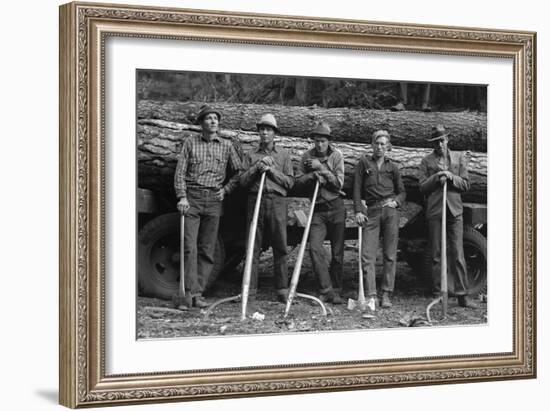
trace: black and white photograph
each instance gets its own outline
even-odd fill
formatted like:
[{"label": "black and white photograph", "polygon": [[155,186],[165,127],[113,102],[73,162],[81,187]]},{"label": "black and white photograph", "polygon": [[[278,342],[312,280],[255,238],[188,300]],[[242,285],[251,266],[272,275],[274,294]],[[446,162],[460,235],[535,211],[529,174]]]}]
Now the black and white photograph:
[{"label": "black and white photograph", "polygon": [[137,339],[148,339],[289,333],[318,333],[390,328],[478,326],[488,324],[487,309],[487,85],[388,80],[138,69],[136,73],[136,229],[136,257]]},{"label": "black and white photograph", "polygon": [[[505,20],[488,20],[489,7],[467,3],[434,15],[418,4],[316,4],[286,10],[279,2],[242,4],[238,9],[220,5],[125,5],[76,2],[59,6],[58,25],[58,110],[59,147],[56,153],[38,150],[40,157],[55,158],[59,168],[58,293],[39,287],[41,293],[57,300],[58,316],[55,325],[17,317],[26,340],[33,341],[43,328],[57,329],[58,402],[68,407],[132,405],[211,406],[336,409],[359,403],[384,410],[390,404],[429,408],[426,398],[454,409],[464,408],[465,400],[483,406],[505,403],[517,408],[537,397],[540,386],[538,308],[537,239],[537,173],[537,63],[538,19],[530,30],[512,18],[526,14],[519,8]],[[19,202],[34,209],[23,221],[49,221],[41,211],[42,168],[31,167],[33,201]],[[40,111],[23,110],[27,120],[10,120],[22,130]],[[516,386],[530,387],[526,396],[501,396]],[[19,92],[20,99],[6,99],[15,107],[28,107],[27,93]],[[19,166],[11,168],[16,182],[23,156],[11,155]],[[44,254],[30,253],[27,261],[41,261]],[[312,405],[300,401],[308,397],[324,397]],[[31,307],[41,313],[43,305],[31,299]]]}]

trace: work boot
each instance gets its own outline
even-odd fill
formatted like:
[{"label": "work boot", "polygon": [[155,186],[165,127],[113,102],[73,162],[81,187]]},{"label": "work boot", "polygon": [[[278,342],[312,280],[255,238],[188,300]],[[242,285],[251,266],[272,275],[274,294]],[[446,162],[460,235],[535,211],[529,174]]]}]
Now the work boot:
[{"label": "work boot", "polygon": [[288,290],[284,289],[286,290],[278,290],[277,293],[277,300],[282,303],[285,304],[287,303],[288,297]]},{"label": "work boot", "polygon": [[465,308],[470,308],[474,309],[479,308],[478,304],[473,301],[468,295],[460,295],[462,296],[458,296],[458,305]]},{"label": "work boot", "polygon": [[326,303],[332,301],[332,300],[331,296],[329,292],[325,293],[321,293],[318,298],[321,302]]},{"label": "work boot", "polygon": [[391,111],[405,111],[406,109],[406,107],[404,103],[402,102],[400,102],[395,105],[391,107]]},{"label": "work boot", "polygon": [[320,299],[323,303],[342,304],[343,304],[343,300],[339,293],[333,290],[331,290],[326,292],[319,295],[319,301]]},{"label": "work boot", "polygon": [[381,302],[381,307],[384,308],[390,308],[392,307],[392,303],[391,301],[389,292],[383,292]]},{"label": "work boot", "polygon": [[369,312],[374,313],[378,304],[378,300],[375,294],[367,297],[367,307],[369,311]]},{"label": "work boot", "polygon": [[340,295],[339,292],[335,291],[334,291],[332,295],[332,304],[339,305],[344,303],[344,301]]},{"label": "work boot", "polygon": [[201,296],[195,296],[193,299],[193,303],[194,307],[201,308],[205,308],[209,307],[210,304]]}]

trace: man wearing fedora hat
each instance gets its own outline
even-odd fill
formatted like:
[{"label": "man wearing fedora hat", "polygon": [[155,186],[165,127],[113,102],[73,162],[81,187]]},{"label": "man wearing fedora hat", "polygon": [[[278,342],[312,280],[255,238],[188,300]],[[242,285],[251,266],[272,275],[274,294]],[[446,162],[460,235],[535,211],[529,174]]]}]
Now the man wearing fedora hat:
[{"label": "man wearing fedora hat", "polygon": [[244,164],[245,171],[240,175],[240,184],[247,189],[249,193],[247,203],[247,226],[250,227],[258,194],[261,175],[266,172],[264,188],[261,198],[261,203],[256,232],[253,254],[252,270],[250,283],[249,296],[254,298],[257,291],[259,258],[262,245],[268,240],[273,250],[274,266],[274,280],[278,300],[285,303],[288,293],[287,238],[287,204],[286,197],[289,190],[293,187],[294,181],[293,167],[289,153],[282,148],[276,146],[274,138],[279,131],[275,117],[271,114],[264,114],[257,123],[260,140],[259,145],[251,150],[245,155]]},{"label": "man wearing fedora hat", "polygon": [[[344,182],[344,160],[341,152],[329,143],[332,139],[330,126],[321,121],[309,135],[314,139],[314,147],[304,153],[300,162],[296,185],[312,191],[316,180],[320,182],[320,186],[314,209],[309,236],[310,252],[313,268],[317,276],[320,290],[320,300],[340,305],[343,301],[341,295],[343,272],[343,263],[346,213],[343,200],[344,193],[342,190]],[[331,249],[331,255],[330,270],[325,258],[325,250],[323,244],[326,238],[330,239]]]},{"label": "man wearing fedora hat", "polygon": [[441,228],[443,192],[443,185],[447,183],[446,219],[448,268],[454,280],[454,293],[458,298],[458,302],[460,306],[476,309],[477,305],[468,297],[468,284],[466,272],[467,268],[464,256],[463,245],[463,207],[461,194],[470,188],[466,156],[459,152],[453,152],[447,149],[449,134],[441,124],[432,128],[431,136],[426,140],[434,145],[434,151],[421,160],[419,180],[420,190],[426,197],[426,217],[428,221],[429,237],[429,243],[433,268],[432,275],[435,293],[440,293],[441,267]]},{"label": "man wearing fedora hat", "polygon": [[[203,131],[200,135],[186,138],[183,142],[174,177],[175,192],[178,199],[177,209],[185,215],[184,238],[184,260],[186,293],[191,297],[189,304],[201,308],[209,306],[202,296],[203,291],[213,267],[215,245],[218,232],[219,219],[222,211],[222,203],[224,196],[232,192],[238,183],[238,174],[242,169],[242,163],[232,144],[218,136],[218,129],[221,113],[208,105],[203,105],[197,116],[197,123],[201,125]],[[233,174],[225,185],[227,165]]]},{"label": "man wearing fedora hat", "polygon": [[387,157],[386,153],[391,147],[389,131],[379,130],[373,133],[372,138],[373,155],[363,155],[357,163],[354,173],[353,195],[356,214],[356,222],[362,227],[364,240],[362,245],[361,258],[366,280],[367,296],[376,301],[376,278],[375,267],[380,231],[382,231],[383,241],[383,271],[381,287],[382,291],[381,308],[390,308],[392,305],[390,296],[394,289],[396,266],[399,215],[397,209],[405,199],[406,193],[398,166]]}]

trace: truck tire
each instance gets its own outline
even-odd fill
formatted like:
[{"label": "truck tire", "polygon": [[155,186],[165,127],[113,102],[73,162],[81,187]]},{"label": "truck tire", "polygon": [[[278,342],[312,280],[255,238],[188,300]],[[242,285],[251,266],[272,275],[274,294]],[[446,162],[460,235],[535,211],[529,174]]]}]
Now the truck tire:
[{"label": "truck tire", "polygon": [[[180,217],[178,213],[168,213],[153,218],[140,229],[138,237],[138,284],[141,295],[170,300],[179,288],[179,273],[180,255],[179,251]],[[216,280],[222,270],[225,258],[224,243],[218,235],[214,257],[214,266],[205,288],[210,287]]]},{"label": "truck tire", "polygon": [[467,266],[467,271],[469,286],[469,293],[475,295],[475,294],[484,293],[487,291],[487,240],[481,233],[471,226],[464,226],[464,236],[463,241],[465,258]]},{"label": "truck tire", "polygon": [[[487,240],[481,233],[471,226],[465,226],[463,232],[463,242],[464,254],[466,262],[469,287],[469,294],[473,295],[486,292],[487,290]],[[430,251],[427,247],[424,254],[423,270],[427,283],[431,284],[431,276],[432,264]],[[454,290],[454,281],[452,276],[448,276],[448,288],[449,294],[453,294]]]}]

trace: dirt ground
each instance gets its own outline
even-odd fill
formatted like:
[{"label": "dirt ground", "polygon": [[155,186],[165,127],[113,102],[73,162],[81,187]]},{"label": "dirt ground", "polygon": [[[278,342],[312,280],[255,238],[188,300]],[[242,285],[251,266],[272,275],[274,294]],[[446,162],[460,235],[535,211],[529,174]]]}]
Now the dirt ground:
[{"label": "dirt ground", "polygon": [[[371,329],[418,326],[445,326],[483,324],[487,322],[487,307],[485,295],[474,296],[479,308],[469,309],[458,307],[456,298],[449,297],[447,318],[441,320],[441,303],[432,308],[432,324],[426,322],[426,308],[432,299],[423,279],[417,278],[404,260],[398,263],[395,289],[392,299],[393,307],[389,309],[376,308],[374,312],[347,309],[347,304],[338,305],[326,304],[328,315],[323,316],[319,305],[313,301],[296,297],[287,317],[283,317],[285,305],[277,301],[271,276],[272,268],[272,253],[268,251],[261,254],[259,287],[256,301],[249,303],[246,320],[241,321],[241,303],[229,302],[217,306],[209,316],[205,317],[205,310],[193,309],[184,312],[175,310],[170,301],[138,296],[137,331],[138,338],[165,338],[201,336],[328,331],[333,330]],[[358,278],[357,248],[354,242],[347,241],[345,253],[344,284],[343,297],[356,299]],[[215,285],[205,296],[211,304],[223,298],[240,294],[242,264],[236,271],[218,280]],[[297,292],[318,296],[316,279],[312,271],[309,257],[306,253]],[[289,271],[291,274],[298,249],[294,249],[289,255]],[[330,249],[327,244],[327,258]],[[379,264],[377,272],[382,271]]]}]

